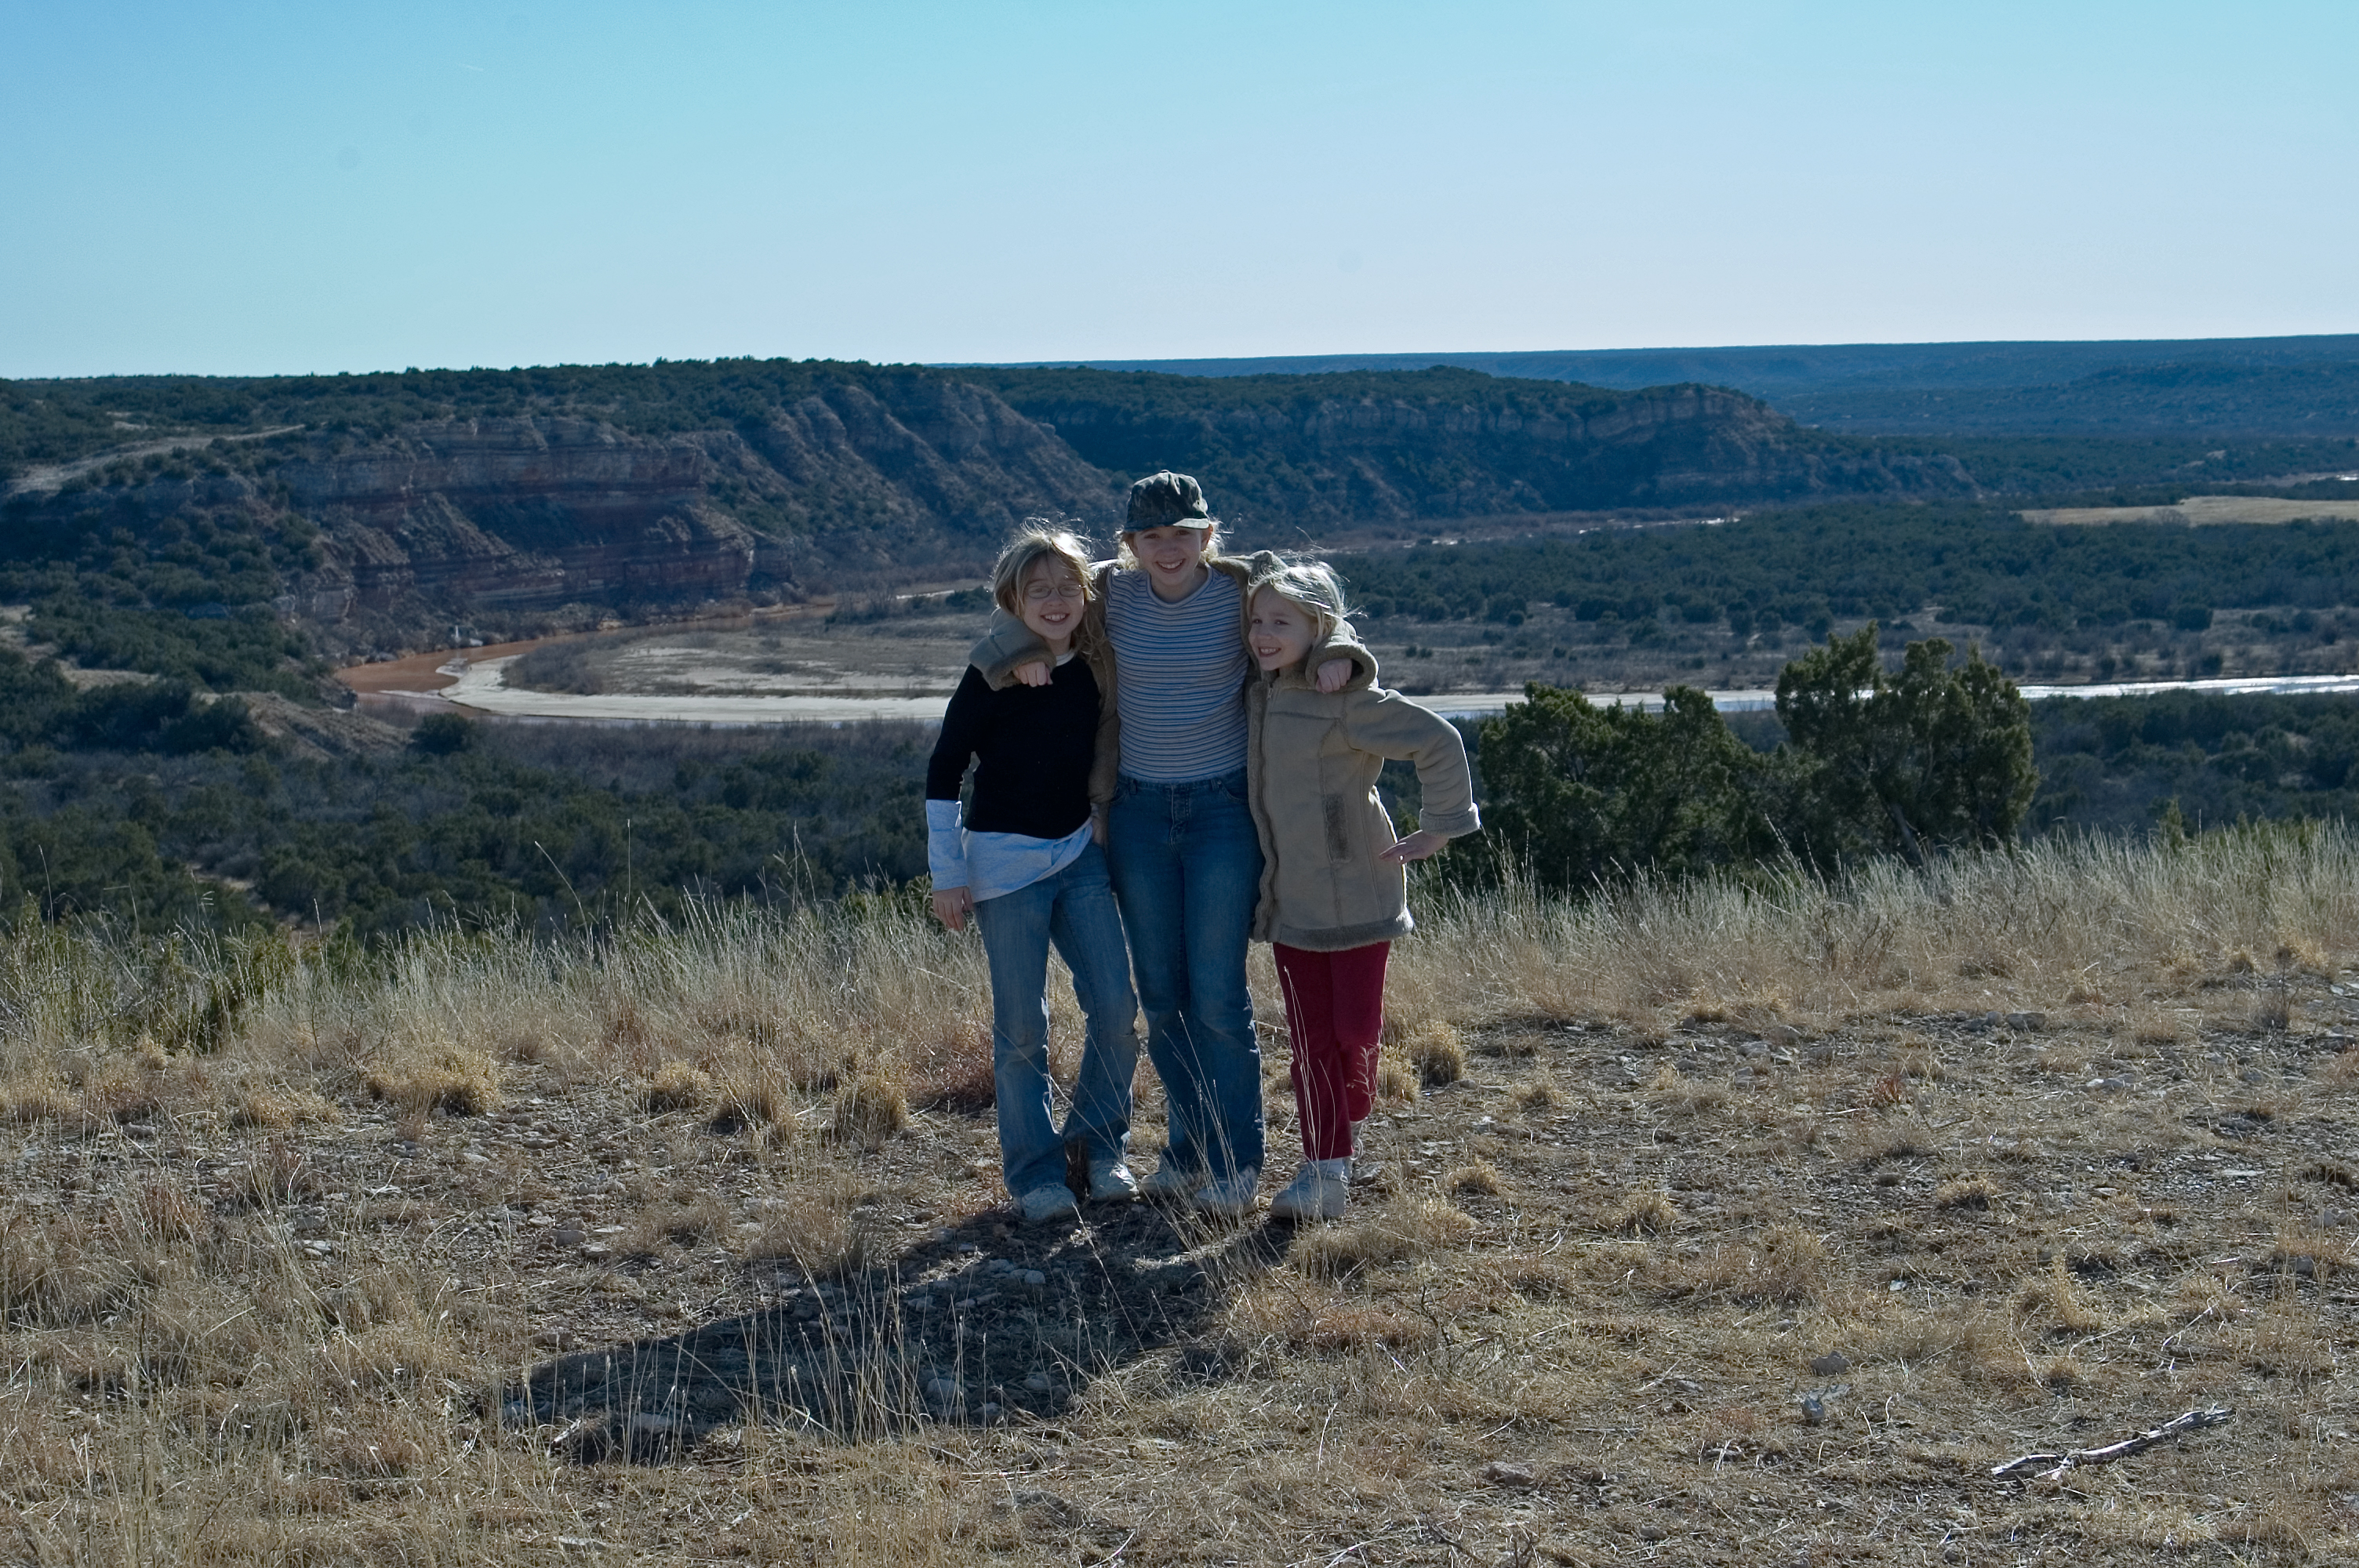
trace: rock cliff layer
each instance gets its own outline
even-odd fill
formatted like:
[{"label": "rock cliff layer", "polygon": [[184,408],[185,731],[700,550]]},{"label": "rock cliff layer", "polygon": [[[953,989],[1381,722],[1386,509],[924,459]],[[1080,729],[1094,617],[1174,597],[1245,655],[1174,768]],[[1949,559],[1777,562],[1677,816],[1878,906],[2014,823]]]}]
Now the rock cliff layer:
[{"label": "rock cliff layer", "polygon": [[549,607],[570,602],[658,601],[715,597],[743,589],[754,570],[757,540],[751,531],[706,499],[714,466],[701,445],[685,438],[633,438],[591,420],[514,418],[426,423],[408,427],[389,440],[337,452],[321,444],[277,470],[295,505],[321,526],[328,557],[322,584],[342,576],[362,603],[386,605],[408,594],[468,607]]},{"label": "rock cliff layer", "polygon": [[994,373],[1002,394],[1099,466],[1124,472],[1169,466],[1197,473],[1218,503],[1258,522],[1327,523],[1789,499],[1829,494],[1956,494],[1972,492],[1972,481],[1953,460],[1903,457],[1805,431],[1759,400],[1722,388],[1685,385],[1622,392],[1438,369],[1421,373],[1197,379],[1083,371]]},{"label": "rock cliff layer", "polygon": [[1166,466],[1198,474],[1217,511],[1266,540],[1301,528],[1530,512],[1732,503],[1836,493],[1957,493],[1972,487],[1953,460],[1895,457],[1869,444],[1803,431],[1753,397],[1698,384],[1624,392],[1457,371],[1211,378],[1078,371],[942,370],[795,362],[723,362],[149,384],[130,377],[82,389],[164,426],[233,423],[241,408],[246,434],[190,451],[92,458],[8,497],[10,524],[33,556],[75,555],[102,574],[111,538],[147,538],[159,553],[212,550],[215,567],[105,588],[112,601],[162,610],[277,603],[282,612],[323,622],[355,613],[372,623],[348,632],[399,643],[435,622],[473,621],[486,633],[568,604],[639,611],[773,589],[789,591],[973,570],[1024,515],[1076,516],[1103,537],[1115,530],[1128,479]]}]

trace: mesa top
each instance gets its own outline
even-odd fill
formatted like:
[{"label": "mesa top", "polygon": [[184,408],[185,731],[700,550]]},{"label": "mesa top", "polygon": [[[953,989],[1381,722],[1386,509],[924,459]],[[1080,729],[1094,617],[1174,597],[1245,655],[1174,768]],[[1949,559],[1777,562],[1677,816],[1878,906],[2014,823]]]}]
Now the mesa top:
[{"label": "mesa top", "polygon": [[1117,569],[1108,574],[1105,624],[1114,653],[1122,725],[1120,773],[1143,782],[1170,784],[1217,778],[1245,767],[1247,745],[1243,688],[1251,664],[1241,633],[1243,588],[1223,571],[1211,570],[1204,584],[1178,602],[1166,602],[1156,596],[1145,572]]}]

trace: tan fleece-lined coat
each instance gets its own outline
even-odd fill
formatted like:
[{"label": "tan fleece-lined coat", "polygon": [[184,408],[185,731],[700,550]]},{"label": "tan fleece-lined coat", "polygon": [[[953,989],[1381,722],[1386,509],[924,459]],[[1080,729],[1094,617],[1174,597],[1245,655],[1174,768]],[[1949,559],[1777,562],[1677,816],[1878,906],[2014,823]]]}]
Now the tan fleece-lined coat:
[{"label": "tan fleece-lined coat", "polygon": [[1405,936],[1415,925],[1408,909],[1406,868],[1376,858],[1398,840],[1375,786],[1386,761],[1408,760],[1416,764],[1423,795],[1419,827],[1448,838],[1477,831],[1480,819],[1462,739],[1448,720],[1394,692],[1376,687],[1371,657],[1341,692],[1320,694],[1305,666],[1254,676],[1246,693],[1250,801],[1265,859],[1255,938],[1315,951],[1339,951]]}]

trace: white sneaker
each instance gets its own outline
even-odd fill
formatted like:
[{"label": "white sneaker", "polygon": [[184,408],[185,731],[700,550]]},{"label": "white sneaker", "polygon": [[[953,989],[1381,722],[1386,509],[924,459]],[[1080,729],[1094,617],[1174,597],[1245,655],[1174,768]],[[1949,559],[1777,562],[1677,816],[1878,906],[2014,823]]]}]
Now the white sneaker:
[{"label": "white sneaker", "polygon": [[1078,1214],[1079,1206],[1071,1189],[1061,1184],[1035,1189],[1020,1195],[1018,1202],[1026,1224],[1039,1224],[1074,1217]]},{"label": "white sneaker", "polygon": [[1160,1165],[1143,1181],[1135,1184],[1139,1195],[1152,1201],[1177,1201],[1190,1197],[1204,1183],[1204,1173],[1176,1166],[1167,1157]]},{"label": "white sneaker", "polygon": [[1256,1168],[1244,1168],[1229,1176],[1213,1180],[1204,1184],[1192,1195],[1192,1202],[1200,1211],[1224,1217],[1241,1217],[1252,1212],[1256,1206],[1259,1173]]},{"label": "white sneaker", "polygon": [[1269,1212],[1273,1219],[1295,1220],[1332,1220],[1343,1217],[1348,1199],[1350,1162],[1347,1158],[1324,1161],[1305,1161],[1294,1180],[1273,1198]]},{"label": "white sneaker", "polygon": [[1139,1184],[1124,1160],[1117,1159],[1092,1161],[1089,1166],[1089,1198],[1093,1203],[1113,1202],[1128,1203],[1136,1201],[1141,1196]]}]

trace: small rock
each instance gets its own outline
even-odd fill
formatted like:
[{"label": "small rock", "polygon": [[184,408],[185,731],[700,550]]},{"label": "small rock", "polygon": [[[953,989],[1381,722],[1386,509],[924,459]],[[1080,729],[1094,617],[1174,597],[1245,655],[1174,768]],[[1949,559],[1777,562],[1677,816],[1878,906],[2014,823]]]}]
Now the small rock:
[{"label": "small rock", "polygon": [[1894,1280],[1889,1282],[1888,1291],[1896,1293],[1905,1292],[1908,1287],[1908,1281],[1903,1278]]},{"label": "small rock", "polygon": [[601,1260],[611,1256],[613,1249],[603,1243],[592,1242],[582,1245],[580,1249],[581,1257],[591,1260]]},{"label": "small rock", "polygon": [[986,1422],[994,1422],[998,1420],[1003,1412],[1001,1405],[994,1401],[986,1401],[980,1408],[979,1412],[981,1419]]},{"label": "small rock", "polygon": [[1495,1461],[1484,1467],[1480,1477],[1490,1486],[1527,1489],[1536,1484],[1533,1471],[1527,1465],[1503,1461]]},{"label": "small rock", "polygon": [[2016,1011],[2006,1014],[2006,1022],[2010,1029],[2021,1032],[2038,1032],[2047,1028],[2047,1018],[2044,1012],[2033,1011]]},{"label": "small rock", "polygon": [[1822,1401],[1816,1394],[1805,1394],[1800,1400],[1800,1411],[1805,1422],[1811,1425],[1822,1424],[1825,1419],[1825,1412]]},{"label": "small rock", "polygon": [[1038,1270],[1027,1270],[1022,1272],[1022,1282],[1028,1287],[1038,1288],[1046,1286],[1047,1279],[1045,1272]]},{"label": "small rock", "polygon": [[2102,1093],[2110,1093],[2125,1091],[2131,1087],[2128,1079],[2116,1076],[2104,1076],[2091,1081],[2087,1087],[2093,1091]]},{"label": "small rock", "polygon": [[578,1337],[570,1331],[560,1328],[545,1328],[534,1334],[534,1343],[538,1346],[562,1352],[573,1349],[579,1343]]},{"label": "small rock", "polygon": [[1814,1359],[1810,1364],[1814,1374],[1823,1377],[1836,1376],[1849,1369],[1852,1364],[1841,1351],[1832,1351]]},{"label": "small rock", "polygon": [[1053,1388],[1053,1381],[1047,1373],[1037,1371],[1028,1376],[1026,1380],[1027,1389],[1035,1392],[1048,1392]]},{"label": "small rock", "polygon": [[476,1151],[466,1151],[461,1156],[462,1162],[471,1164],[486,1164],[490,1162],[490,1157]]},{"label": "small rock", "polygon": [[1784,1024],[1772,1024],[1765,1027],[1762,1032],[1764,1039],[1775,1049],[1789,1050],[1802,1044],[1803,1037],[1800,1031],[1794,1026]]}]

